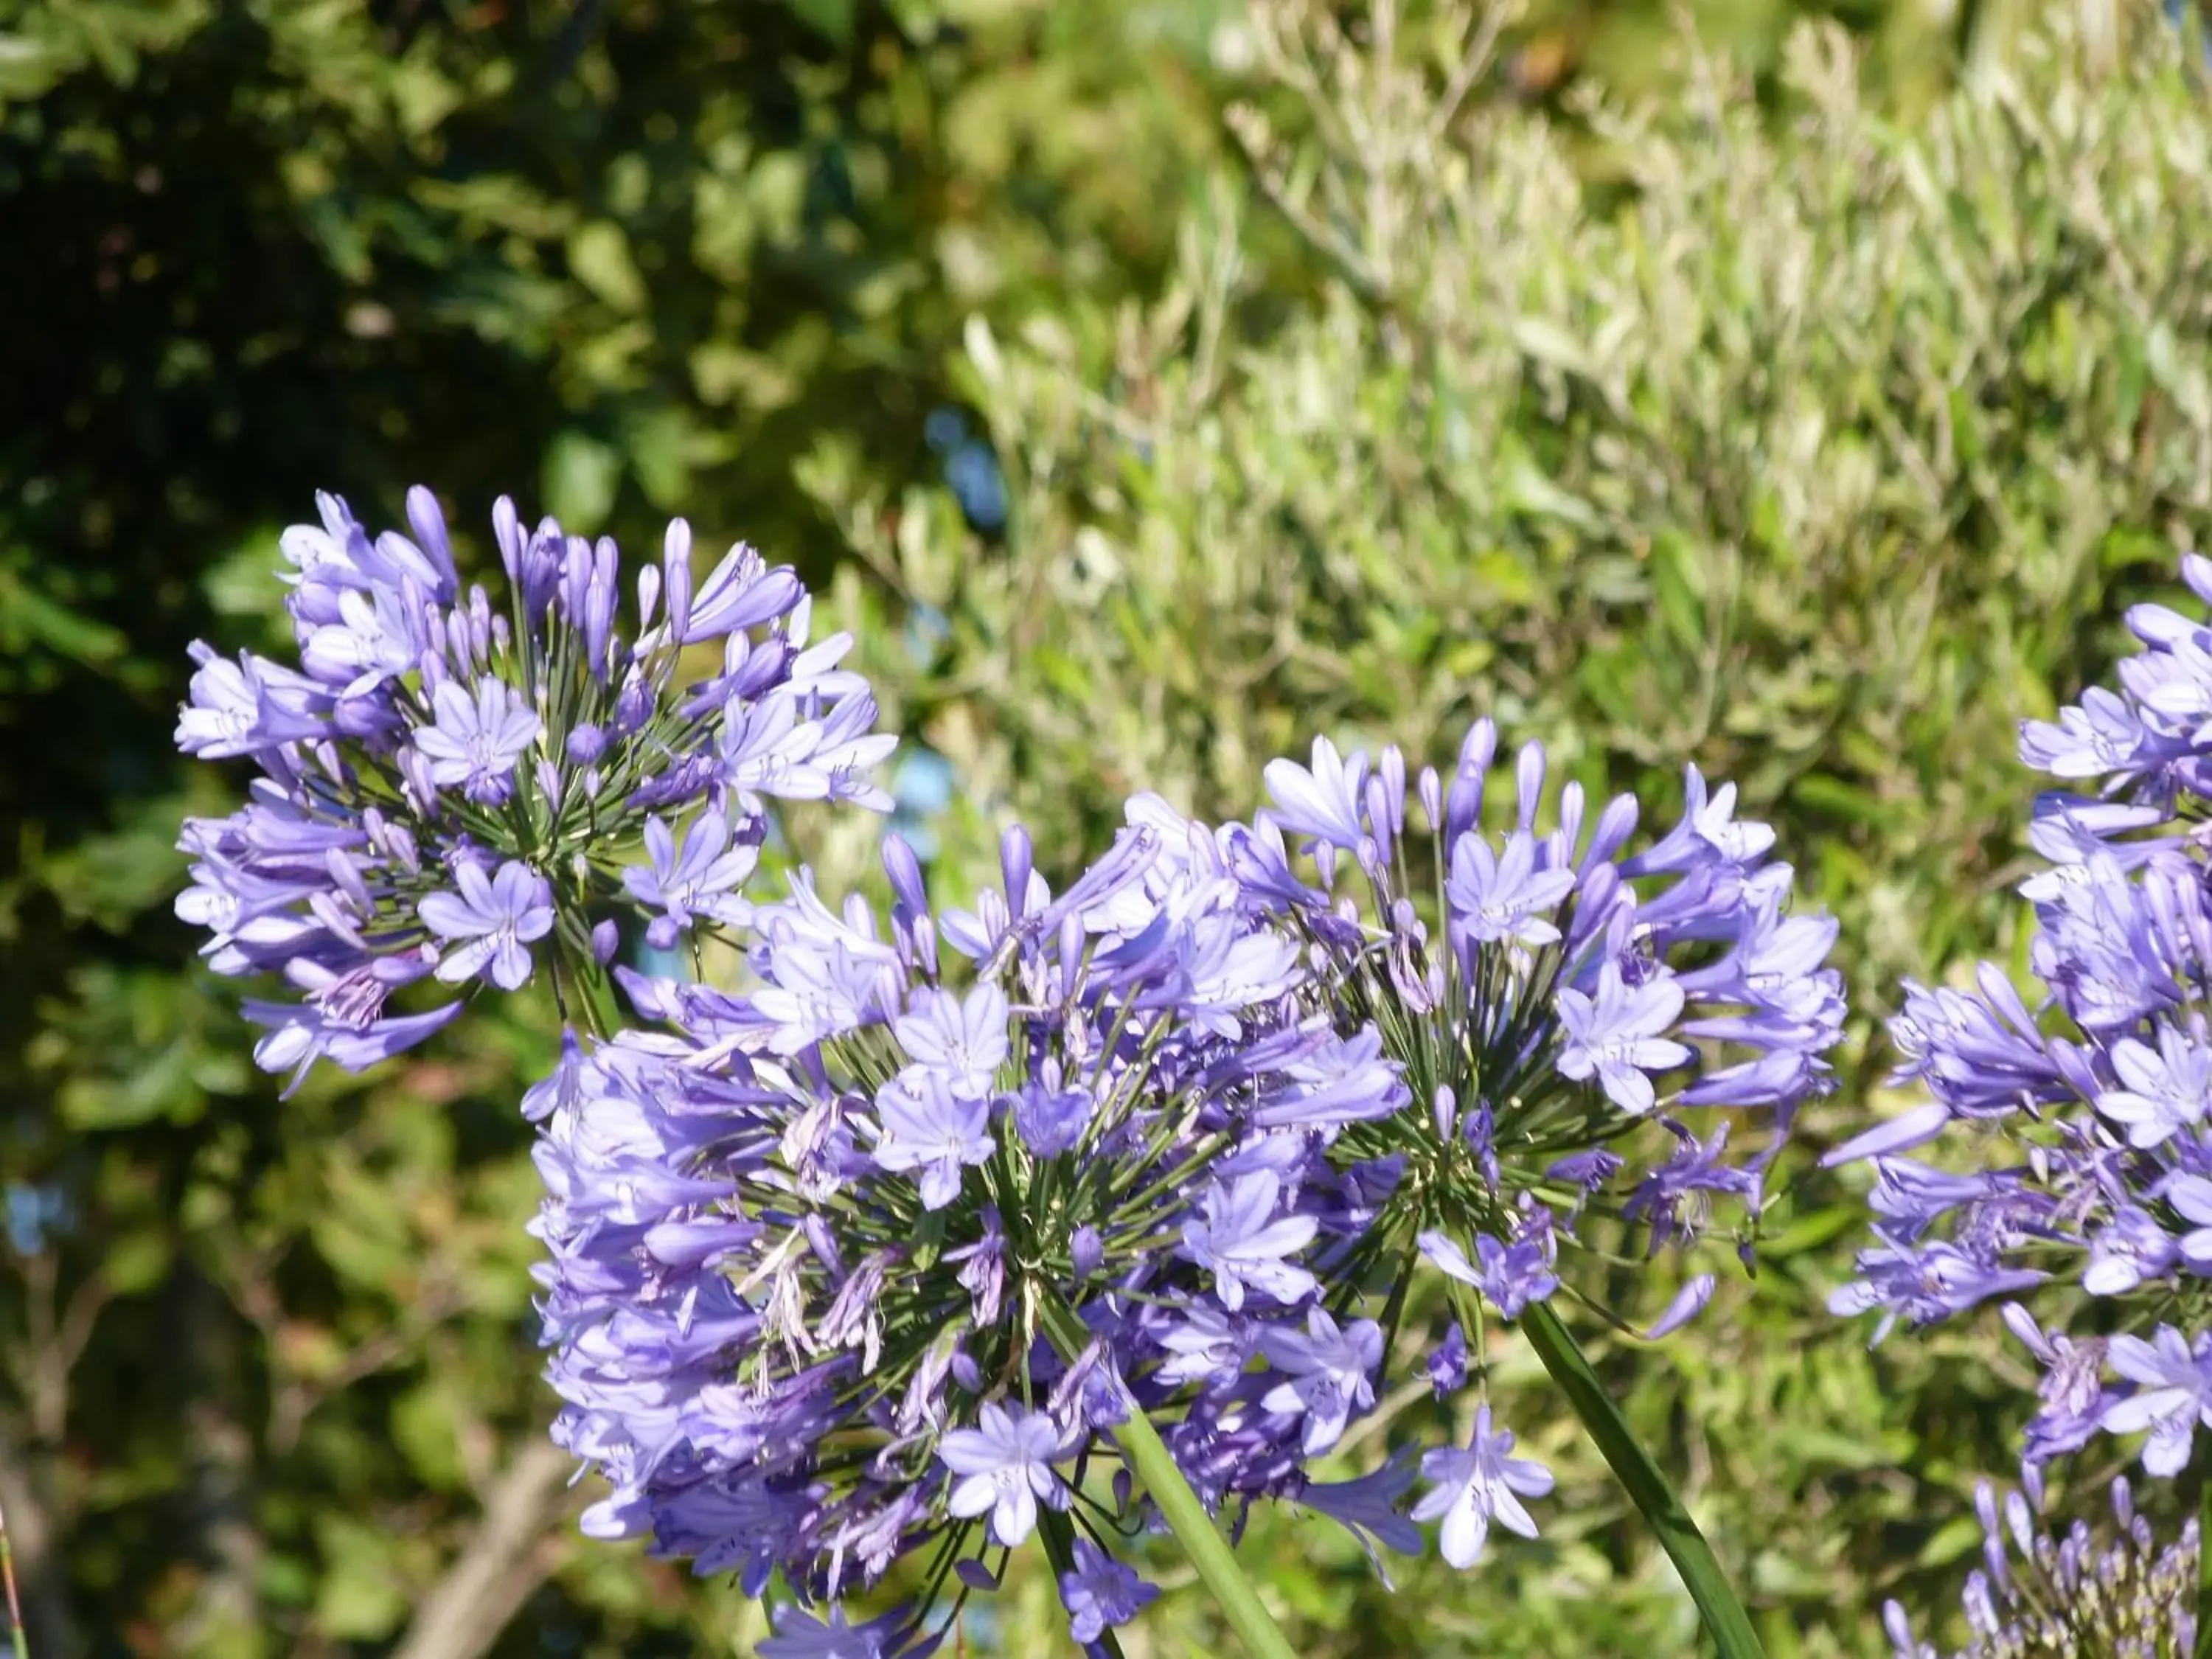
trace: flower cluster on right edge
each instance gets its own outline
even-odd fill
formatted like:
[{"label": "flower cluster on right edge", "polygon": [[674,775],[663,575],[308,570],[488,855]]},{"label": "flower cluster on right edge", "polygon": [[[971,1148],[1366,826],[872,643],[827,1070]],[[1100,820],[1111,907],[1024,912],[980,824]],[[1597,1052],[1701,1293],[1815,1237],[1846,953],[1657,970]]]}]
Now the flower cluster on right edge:
[{"label": "flower cluster on right edge", "polygon": [[[2100,1435],[2142,1436],[2142,1465],[2153,1476],[2172,1477],[2188,1464],[2197,1426],[2212,1420],[2212,630],[2162,605],[2142,605],[2127,619],[2144,649],[2120,666],[2120,691],[2095,688],[2057,722],[2023,724],[2022,759],[2063,784],[2037,799],[2029,835],[2047,865],[2021,885],[2037,924],[2029,963],[2045,991],[2033,1007],[1999,968],[1984,963],[1971,992],[1911,984],[1891,1032],[1905,1059],[1898,1078],[1925,1087],[1928,1102],[1831,1152],[1830,1164],[1872,1158],[1875,1243],[1857,1255],[1857,1278],[1832,1298],[1838,1313],[1881,1312],[1879,1336],[1899,1320],[1924,1325],[2001,1297],[2004,1321],[2040,1364],[2039,1404],[2022,1450],[2027,1480]],[[2191,555],[2182,574],[2198,597],[2212,599],[2212,562]],[[1942,1168],[1908,1155],[1940,1139],[1949,1153]]]}]

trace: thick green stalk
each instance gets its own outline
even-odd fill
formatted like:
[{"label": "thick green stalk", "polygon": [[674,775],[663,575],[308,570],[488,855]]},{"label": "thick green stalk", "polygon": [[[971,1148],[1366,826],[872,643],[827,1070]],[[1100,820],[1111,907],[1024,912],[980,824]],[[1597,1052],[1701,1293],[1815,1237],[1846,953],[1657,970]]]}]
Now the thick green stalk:
[{"label": "thick green stalk", "polygon": [[[1131,1411],[1115,1435],[1131,1467],[1227,1621],[1253,1659],[1297,1659],[1297,1656],[1239,1566],[1232,1552],[1144,1412],[1131,1402]],[[1087,1334],[1073,1310],[1054,1299],[1041,1310],[1046,1330],[1064,1358],[1073,1363],[1088,1343]]]},{"label": "thick green stalk", "polygon": [[1677,1568],[1723,1659],[1764,1659],[1763,1647],[1717,1560],[1663,1474],[1640,1444],[1564,1324],[1547,1304],[1527,1308],[1519,1322],[1522,1330]]}]

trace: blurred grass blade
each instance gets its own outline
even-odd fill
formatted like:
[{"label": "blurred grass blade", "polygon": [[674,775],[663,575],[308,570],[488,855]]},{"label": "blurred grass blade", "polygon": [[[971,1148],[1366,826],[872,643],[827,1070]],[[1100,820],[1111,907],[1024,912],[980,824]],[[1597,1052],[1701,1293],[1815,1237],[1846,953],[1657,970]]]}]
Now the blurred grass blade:
[{"label": "blurred grass blade", "polygon": [[1764,1649],[1719,1563],[1663,1474],[1641,1446],[1565,1327],[1549,1307],[1540,1304],[1527,1309],[1519,1325],[1676,1566],[1723,1659],[1764,1659]]}]

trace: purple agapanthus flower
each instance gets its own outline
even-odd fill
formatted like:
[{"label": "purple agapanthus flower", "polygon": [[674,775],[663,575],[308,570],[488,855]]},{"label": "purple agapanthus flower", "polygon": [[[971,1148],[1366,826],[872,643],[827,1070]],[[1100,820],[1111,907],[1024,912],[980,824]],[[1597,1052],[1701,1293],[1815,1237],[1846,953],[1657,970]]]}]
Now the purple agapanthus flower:
[{"label": "purple agapanthus flower", "polygon": [[733,842],[728,821],[720,814],[707,813],[694,819],[680,843],[665,820],[656,813],[646,820],[643,840],[649,863],[623,871],[624,889],[639,905],[658,913],[647,928],[647,942],[658,949],[669,949],[702,918],[734,928],[748,921],[750,909],[737,894],[758,862],[758,847],[744,841]]},{"label": "purple agapanthus flower", "polygon": [[1066,1435],[1046,1411],[1011,1411],[994,1401],[982,1403],[979,1427],[950,1431],[939,1441],[938,1456],[956,1478],[947,1504],[949,1514],[961,1517],[988,1516],[993,1540],[1011,1548],[1025,1540],[1035,1526],[1038,1503],[1065,1509],[1071,1500],[1067,1487],[1051,1465],[1066,1453]]},{"label": "purple agapanthus flower", "polygon": [[414,746],[428,763],[431,781],[441,787],[459,786],[470,801],[486,805],[499,805],[510,796],[515,767],[542,730],[542,722],[515,690],[498,678],[487,674],[478,680],[473,694],[453,680],[441,680],[432,695],[434,723],[416,732]]},{"label": "purple agapanthus flower", "polygon": [[[1123,1471],[1110,1527],[1075,1484],[1122,1461],[1121,1431],[1143,1413],[1205,1502],[1243,1506],[1306,1491],[1305,1458],[1370,1406],[1380,1331],[1316,1309],[1310,1200],[1332,1139],[1390,1109],[1401,1085],[1367,1032],[1346,1032],[1277,986],[1188,1018],[1190,963],[1233,958],[1235,939],[1262,931],[1207,852],[1137,828],[1059,894],[1033,868],[1026,835],[1010,830],[1000,848],[1006,880],[963,915],[931,913],[909,849],[893,837],[883,854],[894,897],[887,925],[860,900],[832,910],[802,872],[783,901],[752,903],[741,935],[754,984],[742,994],[622,975],[634,1006],[666,1028],[569,1048],[525,1105],[542,1125],[541,1316],[561,1411],[555,1436],[609,1484],[584,1519],[594,1536],[649,1535],[657,1553],[735,1574],[749,1595],[780,1580],[809,1605],[865,1594],[905,1560],[957,1598],[997,1583],[995,1553],[1055,1529],[1079,1564],[1060,1582],[1073,1627],[1088,1641],[1150,1599],[1115,1557],[1152,1519]],[[924,1606],[882,1639],[945,1626]],[[777,1638],[830,1640],[836,1616]]]},{"label": "purple agapanthus flower", "polygon": [[955,1081],[942,1072],[918,1064],[885,1086],[878,1097],[883,1133],[872,1155],[877,1164],[886,1170],[914,1173],[923,1206],[934,1211],[950,1203],[961,1188],[963,1168],[986,1164],[997,1146],[988,1130],[988,1106],[983,1099],[955,1093]]},{"label": "purple agapanthus flower", "polygon": [[[2024,1454],[2028,1475],[2105,1433],[2148,1432],[2144,1468],[2170,1475],[2185,1461],[2204,1388],[2202,1281],[2212,1268],[2212,870],[2202,828],[2211,798],[2211,630],[2161,606],[2137,606],[2128,621],[2147,650],[2121,665],[2122,693],[2095,689],[2057,723],[2023,726],[2021,757],[2069,784],[2103,780],[2100,799],[2055,791],[2037,799],[2028,839],[2049,863],[2021,884],[2034,922],[2027,961],[2040,988],[2033,1002],[1995,963],[1978,967],[1970,989],[1911,985],[1891,1032],[1904,1059],[1896,1080],[1920,1085],[1930,1099],[1832,1152],[1829,1163],[1874,1159],[1876,1243],[1831,1305],[1924,1322],[2044,1282],[2078,1287],[2094,1306],[2095,1336],[2043,1328],[2024,1306],[2007,1306],[2004,1316],[2045,1370]],[[2212,595],[2212,563],[2191,555],[2182,574],[2201,599]],[[1948,1157],[1954,1173],[1943,1174],[1901,1153]]]},{"label": "purple agapanthus flower", "polygon": [[[1765,1175],[1802,1106],[1832,1087],[1826,1054],[1840,1041],[1844,1012],[1832,919],[1792,909],[1790,867],[1771,860],[1772,831],[1740,815],[1737,792],[1686,770],[1681,818],[1662,835],[1638,836],[1639,804],[1626,795],[1597,806],[1573,781],[1548,788],[1545,750],[1531,743],[1501,767],[1495,726],[1483,720],[1467,731],[1455,766],[1413,776],[1395,747],[1374,759],[1316,741],[1310,765],[1279,758],[1262,775],[1270,805],[1249,823],[1211,829],[1187,822],[1156,796],[1136,797],[1127,816],[1188,848],[1192,867],[1224,874],[1231,903],[1296,947],[1295,961],[1322,968],[1291,994],[1344,1032],[1371,1031],[1376,1060],[1403,1073],[1385,1108],[1327,1137],[1327,1182],[1310,1181],[1295,1213],[1312,1219],[1318,1291],[1340,1331],[1399,1318],[1409,1273],[1435,1268],[1445,1281],[1453,1336],[1428,1345],[1425,1376],[1442,1394],[1481,1384],[1467,1358],[1489,1320],[1551,1319],[1577,1231],[1594,1219],[1627,1223],[1653,1257],[1691,1249],[1724,1208],[1754,1218],[1764,1202]],[[1260,1344],[1273,1409],[1328,1436],[1301,1393],[1310,1337],[1277,1328]],[[1212,1218],[1186,1231],[1185,1253],[1231,1264],[1220,1293],[1231,1310],[1267,1307],[1243,1293],[1225,1183]],[[1662,1338],[1707,1305],[1715,1279],[1691,1274],[1649,1328]]]},{"label": "purple agapanthus flower", "polygon": [[2119,1435],[2149,1431],[2142,1455],[2146,1472],[2166,1479],[2179,1474],[2188,1463],[2195,1431],[2200,1423],[2212,1427],[2212,1333],[2198,1334],[2192,1341],[2170,1325],[2161,1325],[2148,1341],[2125,1334],[2111,1338],[2106,1358],[2112,1371],[2136,1389],[2106,1407],[2101,1426]]},{"label": "purple agapanthus flower", "polygon": [[1550,1471],[1533,1461],[1510,1456],[1516,1438],[1509,1430],[1492,1432],[1491,1407],[1486,1401],[1478,1410],[1470,1443],[1465,1449],[1444,1446],[1425,1453],[1420,1472],[1433,1485],[1410,1511],[1413,1521],[1441,1521],[1439,1545],[1445,1560],[1462,1571],[1474,1565],[1483,1553],[1492,1521],[1525,1538],[1537,1536],[1536,1523],[1519,1499],[1547,1495],[1555,1484]]},{"label": "purple agapanthus flower", "polygon": [[1686,1000],[1680,984],[1670,979],[1656,979],[1632,988],[1625,985],[1617,965],[1607,962],[1601,969],[1594,996],[1568,987],[1559,993],[1559,1012],[1566,1034],[1557,1060],[1561,1075],[1577,1081],[1595,1079],[1614,1104],[1638,1116],[1652,1110],[1656,1100],[1651,1076],[1685,1066],[1694,1052],[1686,1045],[1660,1035],[1674,1026]]},{"label": "purple agapanthus flower", "polygon": [[1269,1361],[1284,1377],[1261,1401],[1267,1410],[1304,1417],[1303,1450],[1311,1457],[1335,1445],[1353,1413],[1363,1413],[1375,1402],[1372,1379],[1382,1361],[1382,1328],[1372,1320],[1357,1320],[1343,1328],[1324,1310],[1311,1309],[1305,1332],[1274,1327],[1263,1334],[1261,1345]]},{"label": "purple agapanthus flower", "polygon": [[[811,609],[795,576],[738,547],[693,594],[689,527],[672,524],[660,563],[638,573],[632,633],[623,632],[616,544],[569,535],[550,518],[529,528],[504,498],[493,509],[492,537],[514,602],[463,582],[443,514],[431,492],[417,487],[406,498],[407,530],[372,536],[336,496],[319,496],[320,523],[291,527],[279,538],[299,667],[193,647],[197,668],[175,735],[185,752],[210,760],[249,759],[260,769],[245,805],[225,817],[188,819],[179,843],[192,861],[179,915],[207,929],[209,965],[223,975],[281,975],[301,998],[295,1014],[257,1000],[260,1064],[301,1073],[319,1058],[355,1070],[405,1048],[446,1023],[443,1011],[398,1012],[386,1005],[399,991],[479,978],[511,989],[548,958],[559,988],[582,991],[620,943],[605,908],[643,906],[658,939],[702,920],[732,926],[743,919],[736,892],[766,831],[766,797],[834,799],[885,810],[890,800],[866,775],[890,750],[864,682],[836,666],[850,641],[806,642]],[[719,641],[720,665],[699,678],[684,648]],[[641,884],[623,878],[641,839],[652,861]],[[679,859],[670,825],[686,819]]]},{"label": "purple agapanthus flower", "polygon": [[1285,1304],[1297,1302],[1316,1288],[1313,1274],[1291,1259],[1314,1237],[1318,1224],[1311,1216],[1284,1216],[1279,1210],[1280,1182],[1274,1172],[1260,1169],[1229,1182],[1214,1182],[1205,1197],[1203,1216],[1183,1224],[1182,1251],[1212,1275],[1223,1305],[1233,1312],[1243,1306],[1248,1290]]},{"label": "purple agapanthus flower", "polygon": [[435,971],[440,980],[455,983],[479,976],[505,990],[518,990],[531,976],[532,957],[526,947],[552,930],[555,921],[551,887],[545,878],[520,860],[508,860],[489,879],[475,863],[461,863],[454,872],[459,893],[440,890],[424,896],[417,908],[423,924],[447,947]]},{"label": "purple agapanthus flower", "polygon": [[1074,1540],[1073,1567],[1059,1575],[1063,1602],[1070,1616],[1071,1632],[1078,1644],[1085,1647],[1098,1642],[1109,1628],[1125,1624],[1158,1597],[1159,1590],[1086,1537]]}]

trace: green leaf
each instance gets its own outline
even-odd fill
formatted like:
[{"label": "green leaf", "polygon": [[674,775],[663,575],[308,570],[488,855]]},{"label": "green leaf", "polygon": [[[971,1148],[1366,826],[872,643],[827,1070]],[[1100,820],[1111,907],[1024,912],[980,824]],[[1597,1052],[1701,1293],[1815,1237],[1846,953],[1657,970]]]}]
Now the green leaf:
[{"label": "green leaf", "polygon": [[1519,1326],[1680,1572],[1723,1659],[1765,1659],[1759,1639],[1720,1565],[1669,1483],[1639,1443],[1571,1337],[1548,1304],[1536,1304],[1523,1312]]}]

